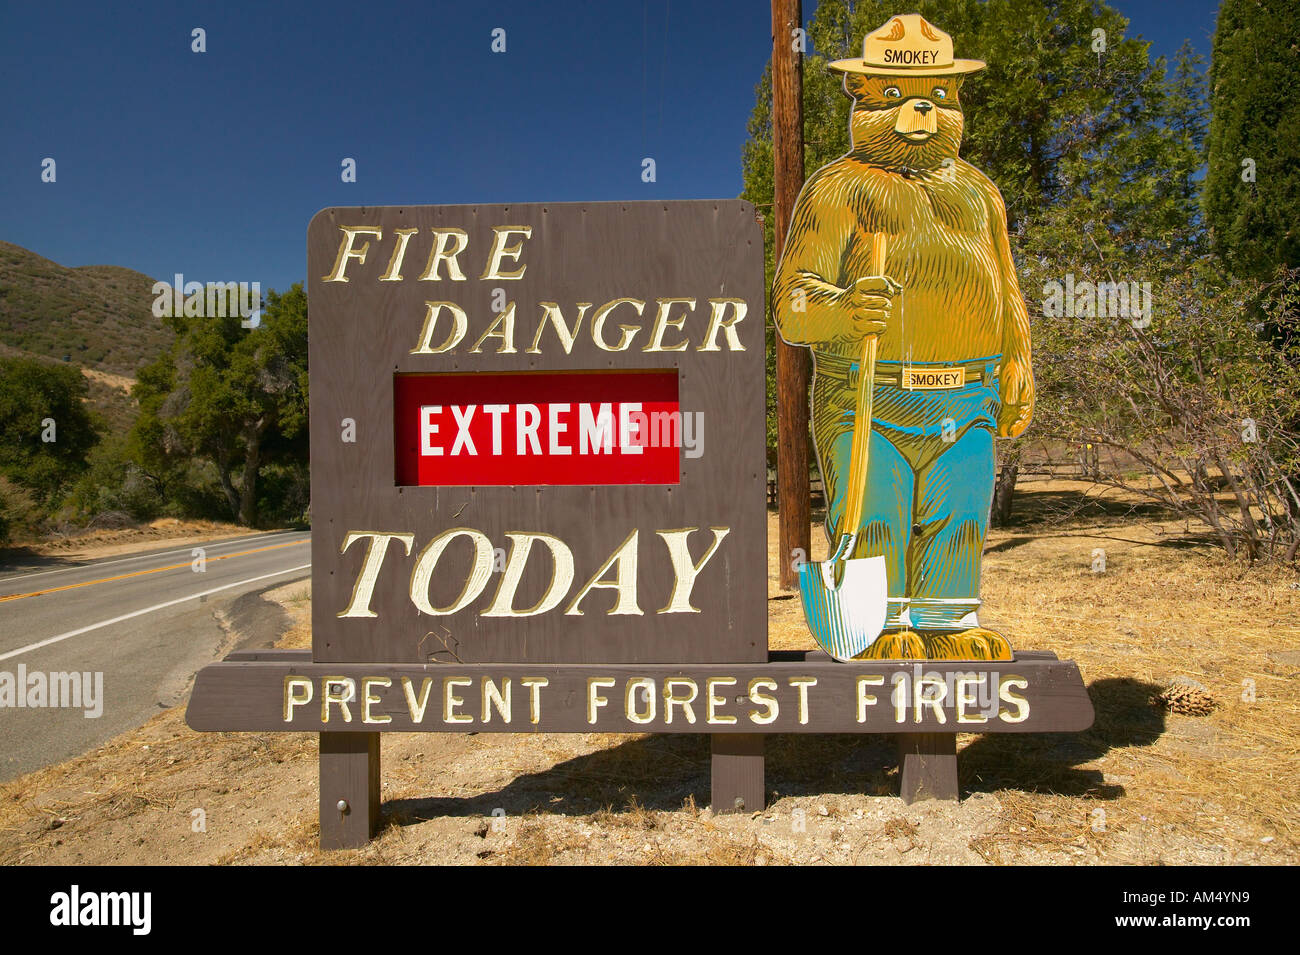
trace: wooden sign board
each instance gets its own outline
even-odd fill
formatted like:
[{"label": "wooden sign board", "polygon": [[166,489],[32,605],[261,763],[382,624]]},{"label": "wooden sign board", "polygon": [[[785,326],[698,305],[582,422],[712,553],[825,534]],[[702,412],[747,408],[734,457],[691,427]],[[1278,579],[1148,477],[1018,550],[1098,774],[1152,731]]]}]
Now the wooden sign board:
[{"label": "wooden sign board", "polygon": [[1050,732],[1084,730],[1094,713],[1075,664],[1046,653],[1022,653],[1012,662],[937,665],[884,660],[840,665],[823,653],[783,652],[763,664],[710,665],[378,665],[313,663],[307,655],[269,659],[253,654],[201,672],[205,698],[229,703],[190,710],[190,725],[199,730],[292,731],[343,733],[394,732],[521,732],[820,733]]},{"label": "wooden sign board", "polygon": [[730,201],[330,208],[316,215],[308,230],[314,660],[321,662],[481,663],[744,663],[766,659],[764,299],[761,233],[752,205]]},{"label": "wooden sign board", "polygon": [[753,206],[735,201],[327,208],[313,219],[308,231],[312,511],[312,649],[240,651],[198,673],[185,719],[201,731],[298,731],[320,733],[321,843],[328,849],[363,845],[379,821],[379,741],[381,732],[700,732],[712,734],[712,802],[720,812],[764,805],[763,733],[880,732],[899,735],[904,799],[957,796],[955,733],[1071,731],[1089,726],[1094,713],[1076,666],[1043,651],[996,662],[833,661],[823,653],[768,652],[763,244]]}]

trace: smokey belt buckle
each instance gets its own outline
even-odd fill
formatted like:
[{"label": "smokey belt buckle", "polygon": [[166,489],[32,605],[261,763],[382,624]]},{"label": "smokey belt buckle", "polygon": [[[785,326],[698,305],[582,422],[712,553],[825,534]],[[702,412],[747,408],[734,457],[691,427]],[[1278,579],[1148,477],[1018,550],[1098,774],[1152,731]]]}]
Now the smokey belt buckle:
[{"label": "smokey belt buckle", "polygon": [[[988,366],[986,362],[944,366],[917,366],[877,363],[874,384],[899,387],[905,390],[950,390],[960,388],[971,383],[984,381]],[[856,387],[859,374],[859,363],[837,356],[818,356],[818,371],[831,377],[846,381],[850,388]],[[992,374],[997,375],[999,366],[994,364]]]},{"label": "smokey belt buckle", "polygon": [[903,366],[901,374],[901,387],[905,390],[948,390],[965,386],[967,376],[966,368],[959,366],[937,367],[921,367]]}]

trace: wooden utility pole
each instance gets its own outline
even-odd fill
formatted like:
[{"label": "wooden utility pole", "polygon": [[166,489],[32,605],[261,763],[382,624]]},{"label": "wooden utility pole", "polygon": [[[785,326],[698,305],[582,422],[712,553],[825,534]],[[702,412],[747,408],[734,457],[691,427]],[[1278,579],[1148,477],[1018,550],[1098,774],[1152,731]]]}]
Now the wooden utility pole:
[{"label": "wooden utility pole", "polygon": [[[807,349],[788,345],[777,335],[776,344],[778,439],[777,480],[778,484],[780,585],[782,589],[796,589],[798,579],[793,564],[797,552],[801,552],[805,560],[811,559],[810,500],[808,465],[808,395],[810,364]],[[796,30],[802,29],[801,0],[772,0],[772,67],[774,163],[774,257],[779,264],[794,205],[803,183],[802,80],[803,49],[796,50]]]}]

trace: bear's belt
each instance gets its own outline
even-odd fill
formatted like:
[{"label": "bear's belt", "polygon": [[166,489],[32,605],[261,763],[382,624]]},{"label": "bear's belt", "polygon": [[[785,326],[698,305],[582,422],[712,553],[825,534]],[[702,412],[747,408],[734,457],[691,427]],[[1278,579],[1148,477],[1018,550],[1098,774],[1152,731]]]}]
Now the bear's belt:
[{"label": "bear's belt", "polygon": [[[948,390],[983,381],[989,365],[989,358],[974,361],[943,364],[912,364],[892,362],[878,362],[875,367],[874,383],[899,387],[908,390]],[[847,382],[850,387],[858,385],[859,363],[855,360],[828,353],[818,352],[815,356],[816,371],[820,375]],[[994,364],[992,374],[996,376],[1001,365]]]}]

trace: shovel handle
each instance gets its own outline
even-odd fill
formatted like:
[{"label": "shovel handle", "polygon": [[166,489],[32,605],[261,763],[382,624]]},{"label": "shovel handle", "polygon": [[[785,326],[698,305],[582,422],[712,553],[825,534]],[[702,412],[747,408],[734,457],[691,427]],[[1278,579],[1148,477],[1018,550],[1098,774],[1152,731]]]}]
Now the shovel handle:
[{"label": "shovel handle", "polygon": [[[869,460],[869,447],[873,409],[874,385],[874,369],[877,354],[878,336],[870,335],[863,340],[860,360],[848,481],[845,514],[840,530],[841,534],[857,534],[860,529]],[[872,233],[872,245],[868,271],[874,276],[884,275],[887,253],[887,238],[885,232]]]}]

